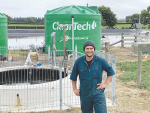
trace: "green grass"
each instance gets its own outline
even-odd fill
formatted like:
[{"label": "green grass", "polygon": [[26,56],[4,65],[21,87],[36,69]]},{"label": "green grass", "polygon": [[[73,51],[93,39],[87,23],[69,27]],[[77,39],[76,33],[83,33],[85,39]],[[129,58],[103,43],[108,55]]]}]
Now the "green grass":
[{"label": "green grass", "polygon": [[[113,27],[115,28],[122,29],[124,26],[124,28],[128,28],[131,27],[131,24],[117,24]],[[148,29],[148,25],[145,25],[141,24],[141,27],[145,27],[145,29]],[[109,26],[102,26],[102,29],[105,29]]]},{"label": "green grass", "polygon": [[44,30],[44,26],[46,25],[36,24],[9,24],[8,27],[9,30]]},{"label": "green grass", "polygon": [[7,29],[10,30],[45,30],[43,29]]},{"label": "green grass", "polygon": [[11,54],[16,55],[27,56],[29,52],[27,51],[20,51],[14,50],[16,51],[11,51]]},{"label": "green grass", "polygon": [[[136,62],[130,62],[129,61],[125,62],[117,63],[117,68],[122,71],[124,71],[124,74],[120,75],[119,78],[120,79],[124,82],[128,82],[132,81],[136,82],[137,80],[137,69],[138,63]],[[150,90],[150,60],[146,60],[148,61],[143,61],[142,64],[141,80],[141,83],[140,88],[144,88],[145,89]]]},{"label": "green grass", "polygon": [[10,24],[7,26],[44,26],[46,25],[42,25],[38,24],[40,25],[36,24]]}]

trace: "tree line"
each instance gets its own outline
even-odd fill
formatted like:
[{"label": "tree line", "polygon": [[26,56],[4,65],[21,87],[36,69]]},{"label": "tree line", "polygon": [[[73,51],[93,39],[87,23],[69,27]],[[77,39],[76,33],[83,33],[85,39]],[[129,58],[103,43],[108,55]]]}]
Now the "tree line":
[{"label": "tree line", "polygon": [[[113,28],[113,26],[115,26],[117,22],[117,20],[116,16],[111,10],[109,7],[102,6],[100,7],[99,8],[99,12],[101,13],[102,17],[102,25],[105,26],[109,26],[109,28]],[[19,17],[13,18],[12,18],[8,15],[4,14],[8,19],[8,24],[13,23],[29,23],[27,24],[39,23],[44,24],[44,18],[36,17],[29,17],[23,18],[21,17],[17,18]]]},{"label": "tree line", "polygon": [[13,18],[8,15],[4,13],[4,14],[7,18],[8,20],[8,24],[13,23],[22,23],[35,24],[33,23],[37,24],[36,23],[40,24],[44,24],[44,18],[38,17],[25,17],[27,18],[17,17]]},{"label": "tree line", "polygon": [[140,23],[145,25],[150,24],[150,6],[148,7],[146,7],[148,8],[143,10],[142,9],[141,14],[135,14],[127,16],[126,17],[126,22],[133,23],[139,23],[140,20]]},{"label": "tree line", "polygon": [[[116,13],[115,15],[114,12],[111,11],[110,7],[101,6],[99,7],[99,11],[101,14],[102,18],[101,22],[102,20],[102,26],[108,26],[109,28],[113,28],[117,23]],[[140,18],[140,22],[145,25],[149,24],[150,22],[150,5],[145,11],[145,9],[141,11],[141,14],[135,14],[127,16],[126,17],[126,22],[129,23],[137,23],[139,22],[139,18]],[[5,14],[4,14],[8,19],[8,24],[13,23],[11,22],[16,23],[25,23],[32,24],[37,23],[44,24],[44,16],[43,18],[39,17],[28,17],[24,18],[20,17],[11,18],[11,17]]]}]

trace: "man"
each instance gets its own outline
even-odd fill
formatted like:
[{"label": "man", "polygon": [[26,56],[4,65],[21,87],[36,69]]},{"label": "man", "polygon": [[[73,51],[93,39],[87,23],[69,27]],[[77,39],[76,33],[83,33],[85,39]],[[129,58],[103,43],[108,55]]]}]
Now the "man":
[{"label": "man", "polygon": [[[104,91],[107,86],[111,80],[113,75],[115,74],[114,71],[110,65],[102,58],[98,56],[94,55],[95,48],[95,44],[91,41],[86,41],[83,46],[83,49],[85,53],[85,55],[77,59],[74,65],[70,79],[72,80],[72,84],[74,93],[78,96],[80,96],[81,105],[81,109],[83,113],[93,113],[93,108],[94,106],[95,113],[107,113],[106,102]],[[105,82],[103,84],[102,81],[102,75],[104,69],[107,73],[107,78]],[[76,85],[77,77],[79,74],[80,84],[80,89],[77,89]]]}]

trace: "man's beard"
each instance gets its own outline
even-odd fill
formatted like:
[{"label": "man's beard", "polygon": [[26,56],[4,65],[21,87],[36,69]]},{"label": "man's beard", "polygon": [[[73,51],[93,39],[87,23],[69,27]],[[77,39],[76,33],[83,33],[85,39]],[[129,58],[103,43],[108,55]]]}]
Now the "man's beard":
[{"label": "man's beard", "polygon": [[94,54],[90,55],[86,54],[87,57],[92,57],[93,55]]}]

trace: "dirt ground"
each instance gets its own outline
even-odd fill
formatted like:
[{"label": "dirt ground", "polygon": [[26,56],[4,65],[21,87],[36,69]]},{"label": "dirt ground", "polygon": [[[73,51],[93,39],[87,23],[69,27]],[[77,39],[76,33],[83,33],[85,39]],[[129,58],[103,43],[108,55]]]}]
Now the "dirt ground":
[{"label": "dirt ground", "polygon": [[[145,89],[140,89],[137,87],[135,82],[128,82],[126,83],[121,81],[118,77],[119,76],[122,74],[123,74],[123,72],[119,70],[116,70],[116,106],[110,106],[106,109],[108,109],[108,113],[150,113],[150,91],[144,90]],[[109,54],[110,54],[116,57],[117,58],[117,62],[128,61],[137,61],[137,54],[136,56],[133,52],[133,48],[131,47],[127,47],[123,48],[119,47],[111,47],[110,50]],[[71,108],[73,109],[66,110],[61,113],[81,113],[81,112],[80,108]],[[150,56],[148,56],[148,58],[142,60],[146,60],[150,59]],[[56,113],[55,111],[54,113]]]},{"label": "dirt ground", "polygon": [[[108,113],[150,113],[150,91],[142,89],[139,89],[136,85],[136,83],[132,81],[133,82],[123,82],[118,78],[122,73],[123,75],[123,71],[117,70],[116,71],[116,104],[115,106],[111,106],[107,107],[108,111]],[[111,47],[110,50],[109,54],[110,54],[116,57],[117,58],[117,62],[128,61],[137,61],[137,55],[134,55],[133,52],[133,48],[129,47],[122,48],[120,47]],[[72,108],[65,110],[61,111],[57,111],[59,110],[40,112],[41,113],[82,113],[80,108]],[[148,56],[148,58],[142,60],[146,60],[150,59],[150,56]]]},{"label": "dirt ground", "polygon": [[[136,84],[136,83],[132,81],[133,82],[123,82],[119,79],[118,78],[119,75],[123,74],[123,72],[119,70],[116,70],[116,106],[108,107],[108,113],[150,113],[150,91],[145,90],[143,89],[139,89]],[[123,48],[119,47],[111,47],[110,50],[109,54],[116,56],[117,60],[117,62],[128,61],[137,61],[138,59],[137,55],[134,54],[133,49],[132,47],[127,47]],[[150,58],[150,56],[146,57],[148,58],[144,58],[141,60],[149,60]]]}]

